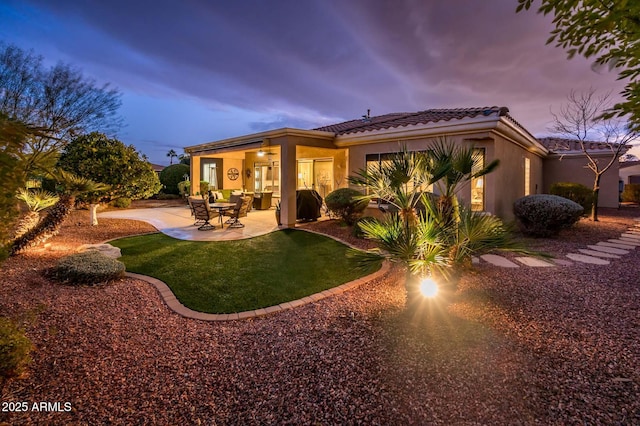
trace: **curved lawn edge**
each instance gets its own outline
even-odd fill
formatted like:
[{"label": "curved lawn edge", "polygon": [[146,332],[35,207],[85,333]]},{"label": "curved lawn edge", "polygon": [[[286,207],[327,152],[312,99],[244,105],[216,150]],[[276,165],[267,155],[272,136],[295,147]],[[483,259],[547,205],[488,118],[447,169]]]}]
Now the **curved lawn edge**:
[{"label": "curved lawn edge", "polygon": [[390,269],[390,265],[388,261],[383,261],[381,267],[376,272],[341,285],[303,298],[264,308],[236,313],[228,314],[213,314],[195,311],[181,304],[167,284],[156,278],[140,274],[129,272],[124,273],[128,277],[144,281],[153,285],[158,291],[165,303],[171,310],[180,315],[187,318],[208,321],[221,321],[240,320],[259,317],[279,312],[322,300],[329,297],[341,294],[365,283],[376,279],[387,273]]}]

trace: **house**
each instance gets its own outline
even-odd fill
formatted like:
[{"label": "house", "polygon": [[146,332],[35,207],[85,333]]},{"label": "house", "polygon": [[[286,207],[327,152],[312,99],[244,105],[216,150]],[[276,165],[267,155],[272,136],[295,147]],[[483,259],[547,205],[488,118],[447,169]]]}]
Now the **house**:
[{"label": "house", "polygon": [[184,149],[191,157],[191,176],[194,181],[215,179],[218,188],[243,190],[251,192],[273,191],[274,200],[281,199],[281,219],[285,226],[294,227],[296,219],[296,189],[315,188],[323,197],[335,189],[348,186],[347,178],[359,170],[381,161],[404,145],[411,151],[427,151],[436,139],[443,136],[455,143],[474,146],[482,162],[487,163],[499,158],[500,165],[495,172],[475,180],[464,186],[458,196],[475,210],[489,212],[508,220],[513,218],[512,205],[516,199],[526,195],[544,192],[552,179],[545,179],[546,167],[572,168],[571,176],[590,173],[582,168],[582,164],[565,162],[557,167],[558,160],[553,154],[510,115],[507,107],[493,107],[476,108],[433,109],[409,113],[395,113],[376,116],[365,115],[361,118],[310,130],[283,128],[190,146]]},{"label": "house", "polygon": [[[595,174],[587,167],[588,161],[583,151],[579,141],[564,138],[548,137],[539,139],[540,143],[548,149],[549,153],[543,163],[544,174],[543,181],[543,192],[548,193],[552,184],[558,182],[568,182],[579,183],[593,189]],[[599,207],[606,207],[617,208],[619,204],[619,163],[617,157],[613,164],[601,177],[598,201]],[[591,157],[598,162],[601,168],[608,164],[613,154],[609,145],[593,141],[585,141],[584,144]],[[625,154],[626,150],[619,154]]]},{"label": "house", "polygon": [[624,185],[629,184],[640,184],[640,161],[628,161],[624,162],[619,162],[619,176],[620,180]]}]

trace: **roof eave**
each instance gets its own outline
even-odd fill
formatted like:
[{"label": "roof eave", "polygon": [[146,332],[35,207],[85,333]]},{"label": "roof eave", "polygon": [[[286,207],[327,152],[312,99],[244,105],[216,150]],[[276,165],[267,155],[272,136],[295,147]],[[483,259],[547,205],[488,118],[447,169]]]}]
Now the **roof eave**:
[{"label": "roof eave", "polygon": [[262,142],[266,139],[273,139],[286,136],[297,136],[328,140],[333,140],[335,136],[332,132],[291,128],[284,128],[277,129],[231,138],[190,146],[184,148],[185,152],[190,154],[212,150],[218,148],[226,148],[239,147]]}]

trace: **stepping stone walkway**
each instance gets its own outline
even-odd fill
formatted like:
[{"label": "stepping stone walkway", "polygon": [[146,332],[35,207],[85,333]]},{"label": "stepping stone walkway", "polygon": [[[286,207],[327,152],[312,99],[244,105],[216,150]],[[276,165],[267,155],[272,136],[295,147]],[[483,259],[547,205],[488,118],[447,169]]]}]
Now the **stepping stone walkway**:
[{"label": "stepping stone walkway", "polygon": [[600,265],[607,265],[611,262],[597,257],[589,256],[582,254],[572,253],[565,255],[571,259],[579,262],[584,263]]},{"label": "stepping stone walkway", "polygon": [[488,254],[480,256],[481,259],[486,261],[496,266],[511,268],[518,268],[518,265],[505,258],[501,256],[491,254]]},{"label": "stepping stone walkway", "polygon": [[614,243],[618,243],[630,246],[636,248],[634,247],[640,246],[640,242],[635,242],[631,240],[615,239],[611,239],[607,241]]},{"label": "stepping stone walkway", "polygon": [[613,254],[591,250],[585,249],[579,249],[580,252],[587,255],[592,256],[604,258],[620,258],[621,256]]},{"label": "stepping stone walkway", "polygon": [[629,251],[615,248],[596,245],[588,245],[587,247],[590,249],[597,251],[605,252],[606,253],[624,255],[629,254]]},{"label": "stepping stone walkway", "polygon": [[540,259],[531,257],[517,257],[514,259],[522,263],[526,266],[535,267],[551,267],[555,265]]},{"label": "stepping stone walkway", "polygon": [[[605,259],[617,259],[640,247],[640,218],[633,218],[637,222],[632,226],[617,239],[611,239],[599,242],[594,245],[588,245],[586,249],[579,249],[579,253],[570,253],[566,255],[567,258],[577,262],[598,265],[607,265],[611,262]],[[532,257],[516,257],[515,260],[525,266],[534,267],[571,266],[573,262],[563,259],[554,259],[547,261]],[[479,264],[481,260],[499,267],[512,268],[517,268],[521,266],[504,257],[492,254],[481,255],[480,258],[472,257],[473,264]]]},{"label": "stepping stone walkway", "polygon": [[636,246],[634,246],[622,243],[604,242],[599,242],[595,245],[602,246],[611,247],[626,250],[632,250],[636,248]]}]

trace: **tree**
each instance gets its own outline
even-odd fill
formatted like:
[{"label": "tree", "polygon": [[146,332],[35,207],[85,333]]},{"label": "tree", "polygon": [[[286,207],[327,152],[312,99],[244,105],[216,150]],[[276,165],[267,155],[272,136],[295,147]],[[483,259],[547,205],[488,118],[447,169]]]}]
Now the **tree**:
[{"label": "tree", "polygon": [[106,84],[98,86],[94,80],[84,77],[81,71],[67,64],[59,63],[47,69],[42,65],[43,58],[32,51],[25,51],[16,46],[0,43],[0,111],[10,118],[43,129],[41,133],[26,138],[26,144],[21,153],[25,177],[36,170],[49,169],[55,162],[57,153],[75,136],[95,130],[109,132],[117,130],[121,124],[121,120],[116,114],[121,104],[119,92]]},{"label": "tree", "polygon": [[190,164],[191,158],[189,154],[185,153],[184,154],[180,154],[178,157],[179,161],[180,164],[184,164],[188,166],[190,166]]},{"label": "tree", "polygon": [[18,121],[10,119],[4,114],[0,112],[0,224],[0,260],[5,259],[7,252],[7,246],[10,236],[9,234],[18,216],[18,211],[16,208],[16,192],[22,185],[22,175],[21,171],[20,154],[26,143],[26,139],[34,130]]},{"label": "tree", "polygon": [[170,158],[170,165],[172,165],[173,158],[177,158],[178,156],[175,150],[172,149],[167,152],[166,156]]},{"label": "tree", "polygon": [[[614,118],[604,118],[602,112],[608,109],[609,105],[610,93],[597,97],[594,88],[588,91],[579,93],[572,90],[567,97],[568,103],[560,108],[560,112],[556,114],[552,112],[553,122],[551,130],[555,133],[577,140],[587,163],[586,167],[594,173],[593,190],[593,205],[591,216],[592,221],[598,221],[598,200],[601,177],[619,158],[630,147],[626,144],[638,138],[638,133]],[[611,156],[602,163],[587,149],[591,139],[603,145],[609,150]]]},{"label": "tree", "polygon": [[83,193],[104,191],[108,189],[106,185],[94,182],[88,179],[77,176],[63,170],[56,170],[51,176],[60,184],[61,190],[58,202],[48,211],[46,216],[33,228],[12,242],[10,248],[10,255],[15,255],[29,247],[39,245],[58,233],[62,225],[71,212],[74,205],[76,196]]},{"label": "tree", "polygon": [[[434,149],[426,153],[408,152],[405,147],[386,161],[359,171],[348,179],[351,183],[367,189],[370,197],[377,197],[387,201],[397,209],[397,213],[387,213],[382,221],[365,221],[359,225],[366,237],[378,243],[379,248],[360,258],[364,261],[372,261],[382,256],[392,261],[402,263],[406,268],[407,306],[411,312],[420,306],[419,277],[437,274],[443,278],[451,278],[453,269],[471,261],[471,255],[497,249],[522,250],[519,246],[511,241],[509,232],[498,218],[477,213],[459,205],[456,195],[461,185],[472,178],[491,172],[498,164],[492,164],[477,171],[473,166],[473,147],[463,148],[445,140],[434,142]],[[441,196],[429,195],[425,192],[431,184],[438,184],[441,189]]]},{"label": "tree", "polygon": [[[542,0],[538,13],[553,14],[555,27],[547,41],[567,50],[569,60],[577,54],[589,58],[595,57],[595,66],[607,66],[618,71],[618,79],[627,79],[628,81],[622,94],[626,101],[617,104],[611,109],[604,112],[606,118],[627,116],[634,130],[640,130],[640,69],[640,2],[633,0],[604,1],[596,0]],[[535,0],[518,0],[517,12],[530,9]]]},{"label": "tree", "polygon": [[132,145],[127,146],[117,139],[111,139],[102,133],[94,132],[76,138],[67,145],[62,152],[58,161],[57,166],[62,169],[109,186],[109,190],[96,193],[92,192],[83,194],[78,198],[90,203],[91,219],[92,226],[98,224],[96,212],[98,203],[111,201],[120,198],[140,199],[149,197],[157,193],[162,188],[157,175],[153,170],[151,164],[144,160]]}]

